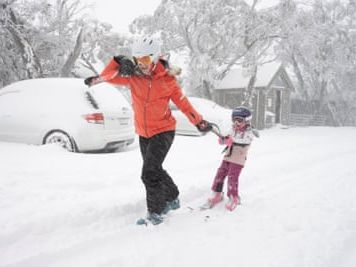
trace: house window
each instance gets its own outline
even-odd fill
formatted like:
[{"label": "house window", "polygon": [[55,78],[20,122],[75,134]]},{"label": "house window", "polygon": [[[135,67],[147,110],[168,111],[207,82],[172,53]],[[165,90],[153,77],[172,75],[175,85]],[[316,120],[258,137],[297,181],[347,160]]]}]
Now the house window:
[{"label": "house window", "polygon": [[273,101],[271,100],[273,99],[269,97],[267,100],[267,107],[270,107],[268,108],[272,107]]}]

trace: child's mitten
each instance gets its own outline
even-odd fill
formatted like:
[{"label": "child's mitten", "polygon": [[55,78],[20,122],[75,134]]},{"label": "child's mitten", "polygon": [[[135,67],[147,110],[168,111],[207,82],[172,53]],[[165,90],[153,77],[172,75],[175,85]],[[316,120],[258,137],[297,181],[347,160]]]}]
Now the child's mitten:
[{"label": "child's mitten", "polygon": [[231,145],[232,147],[233,142],[233,138],[231,136],[227,136],[227,138],[225,140],[225,144],[230,147]]},{"label": "child's mitten", "polygon": [[219,137],[219,140],[218,141],[220,145],[224,145],[231,146],[233,143],[233,138],[230,136],[227,136],[223,137]]},{"label": "child's mitten", "polygon": [[218,142],[220,145],[224,145],[224,141],[225,137],[222,137],[222,136],[218,138]]}]

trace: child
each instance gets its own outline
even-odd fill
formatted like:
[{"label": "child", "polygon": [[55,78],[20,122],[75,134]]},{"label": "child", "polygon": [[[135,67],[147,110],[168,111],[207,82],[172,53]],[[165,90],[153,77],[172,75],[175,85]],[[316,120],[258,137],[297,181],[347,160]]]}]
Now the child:
[{"label": "child", "polygon": [[207,204],[208,208],[211,208],[223,200],[223,191],[224,181],[227,175],[228,177],[228,184],[227,195],[229,199],[225,207],[227,210],[232,211],[240,204],[240,198],[238,192],[239,175],[245,163],[248,150],[253,139],[253,132],[250,124],[251,116],[250,110],[245,107],[237,107],[232,112],[232,121],[233,123],[229,135],[223,137],[219,137],[219,144],[226,145],[224,157],[220,167],[218,169],[212,186],[213,196],[209,198]]}]

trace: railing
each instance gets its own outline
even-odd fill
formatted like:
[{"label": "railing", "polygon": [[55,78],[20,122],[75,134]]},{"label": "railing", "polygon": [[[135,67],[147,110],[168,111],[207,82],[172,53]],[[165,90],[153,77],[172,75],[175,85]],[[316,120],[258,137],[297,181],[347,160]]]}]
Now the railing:
[{"label": "railing", "polygon": [[326,116],[318,115],[300,114],[292,113],[289,116],[289,120],[290,126],[325,126],[326,124],[327,117]]}]

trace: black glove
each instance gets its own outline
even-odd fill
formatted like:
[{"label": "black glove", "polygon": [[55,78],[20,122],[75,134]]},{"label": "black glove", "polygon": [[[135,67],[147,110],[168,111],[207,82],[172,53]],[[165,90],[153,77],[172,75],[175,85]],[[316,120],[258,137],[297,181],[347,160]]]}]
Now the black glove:
[{"label": "black glove", "polygon": [[117,56],[115,56],[114,59],[120,66],[119,69],[119,74],[122,76],[132,76],[135,72],[135,66],[133,62],[128,57],[121,55]]},{"label": "black glove", "polygon": [[212,126],[208,121],[204,120],[203,120],[199,122],[196,126],[199,131],[204,133],[208,132],[212,130]]},{"label": "black glove", "polygon": [[90,87],[93,83],[93,80],[98,78],[100,76],[92,76],[90,77],[89,77],[84,80],[84,84]]}]

